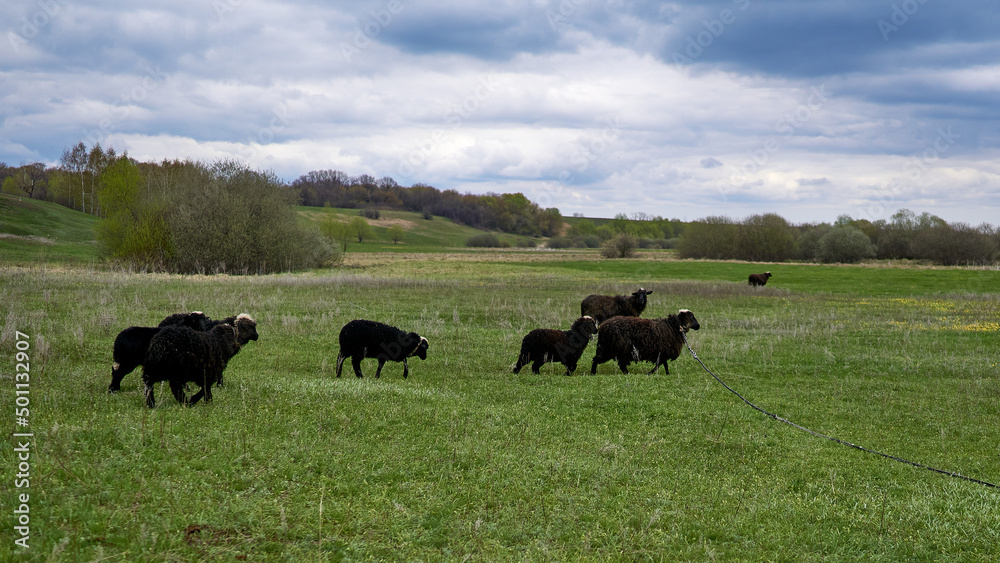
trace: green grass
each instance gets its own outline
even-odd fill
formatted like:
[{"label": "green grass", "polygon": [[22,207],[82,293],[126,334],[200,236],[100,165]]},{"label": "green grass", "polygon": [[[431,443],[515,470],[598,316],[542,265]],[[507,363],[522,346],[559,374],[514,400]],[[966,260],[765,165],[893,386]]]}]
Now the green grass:
[{"label": "green grass", "polygon": [[94,264],[98,258],[98,250],[94,229],[98,219],[91,215],[71,210],[57,204],[0,193],[0,255],[4,263],[25,265],[41,263],[66,263],[76,265]]},{"label": "green grass", "polygon": [[[374,237],[361,243],[353,239],[348,248],[348,253],[367,252],[438,252],[448,249],[464,248],[468,238],[484,232],[471,227],[460,225],[449,219],[437,216],[430,220],[424,219],[422,213],[399,211],[381,211],[380,220],[368,220],[374,233]],[[345,222],[358,215],[358,209],[298,207],[300,215],[318,224],[325,218],[333,216],[336,220]],[[392,224],[399,224],[404,230],[406,234],[404,239],[398,243],[393,243],[387,232]],[[514,247],[519,240],[526,238],[507,234],[497,233],[499,238]]]},{"label": "green grass", "polygon": [[[31,551],[18,553],[9,540],[0,549],[0,560],[167,561],[206,559],[287,560],[439,560],[996,561],[1000,555],[999,491],[905,465],[811,436],[755,412],[719,386],[687,353],[670,365],[670,373],[621,375],[611,362],[590,376],[591,343],[574,377],[561,377],[562,366],[546,365],[540,375],[510,373],[522,336],[533,327],[568,327],[585,294],[652,286],[651,314],[691,308],[703,326],[689,337],[702,360],[748,399],[800,425],[894,455],[993,482],[1000,481],[1000,361],[998,272],[959,269],[846,268],[673,261],[602,261],[583,253],[360,254],[345,270],[259,277],[147,275],[36,266],[0,269],[0,292],[7,307],[0,332],[0,365],[15,366],[14,329],[31,336]],[[256,316],[260,337],[232,360],[213,404],[182,409],[160,385],[156,410],[144,409],[137,372],[126,377],[121,394],[107,396],[113,336],[126,325],[155,323],[168,313],[196,308],[216,317],[247,311]],[[378,319],[421,333],[431,342],[427,361],[410,361],[410,378],[402,380],[400,364],[388,364],[376,381],[373,360],[363,362],[366,378],[334,377],[338,330],[352,318]],[[773,271],[769,286],[752,290],[742,280],[746,271]],[[9,478],[0,497],[0,510],[11,516],[15,491]],[[15,464],[11,438],[0,459],[10,478]],[[981,284],[958,288],[973,273]]]}]

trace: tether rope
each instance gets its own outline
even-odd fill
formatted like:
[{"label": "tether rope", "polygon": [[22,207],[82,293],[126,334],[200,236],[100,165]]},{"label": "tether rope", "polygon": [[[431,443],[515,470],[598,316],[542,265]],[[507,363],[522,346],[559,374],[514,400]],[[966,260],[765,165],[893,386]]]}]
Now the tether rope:
[{"label": "tether rope", "polygon": [[685,331],[681,330],[685,344],[694,359],[717,381],[729,391],[738,397],[745,403],[754,409],[773,419],[784,423],[815,436],[833,441],[862,451],[880,456],[916,467],[924,469],[994,488],[1000,488],[996,484],[962,475],[958,473],[940,469],[908,460],[864,447],[856,444],[817,432],[792,422],[760,407],[748,400],[728,385],[708,368],[697,355],[691,347],[686,338]]}]

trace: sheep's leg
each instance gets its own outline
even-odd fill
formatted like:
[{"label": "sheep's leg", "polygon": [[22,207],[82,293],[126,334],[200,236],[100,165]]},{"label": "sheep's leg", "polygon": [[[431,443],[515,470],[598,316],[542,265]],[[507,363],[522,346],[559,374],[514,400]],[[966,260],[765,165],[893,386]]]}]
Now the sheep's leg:
[{"label": "sheep's leg", "polygon": [[630,359],[623,359],[619,358],[618,363],[619,367],[623,374],[629,374],[628,367],[630,363]]},{"label": "sheep's leg", "polygon": [[377,380],[380,376],[380,372],[381,372],[383,367],[386,360],[382,358],[378,358],[378,364],[376,373],[375,377]]},{"label": "sheep's leg", "polygon": [[187,398],[185,392],[186,383],[175,382],[171,381],[170,384],[171,390],[176,400],[183,405],[187,403]]},{"label": "sheep's leg", "polygon": [[402,362],[403,364],[403,377],[404,379],[408,377],[408,366],[406,358],[404,358]]},{"label": "sheep's leg", "polygon": [[155,406],[154,387],[152,383],[147,383],[145,387],[145,400],[147,408],[154,408]]},{"label": "sheep's leg", "polygon": [[[202,397],[206,395],[205,388],[201,388],[196,394],[192,396],[187,404],[188,406],[192,406],[202,399]],[[208,400],[206,396],[206,398],[206,402]]]},{"label": "sheep's leg", "polygon": [[195,395],[190,398],[188,405],[192,406],[204,397],[206,403],[212,402],[212,397],[211,392],[210,385],[205,385],[207,386],[201,388]]},{"label": "sheep's leg", "polygon": [[363,376],[361,369],[361,361],[363,357],[360,355],[352,356],[352,366],[357,377],[358,378],[362,378]]},{"label": "sheep's leg", "polygon": [[108,393],[115,393],[119,391],[121,382],[125,376],[132,372],[137,366],[135,365],[122,365],[116,362],[113,366],[112,371],[112,380],[108,389]]},{"label": "sheep's leg", "polygon": [[532,373],[535,374],[539,374],[540,372],[540,368],[545,364],[544,360],[536,360],[532,365]]},{"label": "sheep's leg", "polygon": [[341,350],[338,354],[336,362],[336,377],[340,378],[343,364],[346,358],[346,357]]},{"label": "sheep's leg", "polygon": [[529,362],[530,358],[524,355],[519,355],[518,359],[513,370],[513,374],[518,374],[521,368]]}]

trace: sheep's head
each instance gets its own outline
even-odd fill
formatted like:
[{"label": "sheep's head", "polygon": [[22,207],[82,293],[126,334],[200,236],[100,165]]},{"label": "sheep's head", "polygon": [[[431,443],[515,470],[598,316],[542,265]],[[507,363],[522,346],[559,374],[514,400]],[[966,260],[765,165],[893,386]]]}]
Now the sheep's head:
[{"label": "sheep's head", "polygon": [[640,306],[645,306],[647,302],[647,295],[648,295],[654,292],[651,290],[646,290],[640,287],[637,291],[631,294],[631,295],[636,301]]},{"label": "sheep's head", "polygon": [[258,341],[258,334],[256,330],[257,323],[254,320],[250,315],[244,313],[237,316],[233,324],[237,332],[237,340],[241,346],[244,345],[251,340]]},{"label": "sheep's head", "polygon": [[596,320],[590,316],[584,316],[577,319],[571,328],[572,331],[584,338],[591,339],[596,335],[598,329]]},{"label": "sheep's head", "polygon": [[429,345],[427,339],[418,335],[414,332],[410,332],[409,336],[414,339],[419,339],[418,344],[415,349],[409,356],[416,356],[421,359],[425,360],[427,356],[427,352]]},{"label": "sheep's head", "polygon": [[681,309],[677,315],[682,330],[686,332],[690,329],[697,330],[701,329],[699,323],[691,311],[686,309]]}]

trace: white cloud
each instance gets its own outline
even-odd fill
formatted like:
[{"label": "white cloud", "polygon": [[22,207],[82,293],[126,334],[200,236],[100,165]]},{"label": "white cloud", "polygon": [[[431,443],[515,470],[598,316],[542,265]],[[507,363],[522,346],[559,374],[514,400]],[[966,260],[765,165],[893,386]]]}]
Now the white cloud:
[{"label": "white cloud", "polygon": [[[328,5],[223,1],[219,3],[69,4],[33,36],[0,49],[0,97],[3,101],[0,162],[56,161],[63,150],[80,140],[101,142],[142,160],[239,158],[291,180],[311,170],[334,169],[477,193],[519,191],[547,207],[599,216],[638,212],[691,219],[724,213],[737,217],[773,211],[796,221],[830,221],[842,214],[889,215],[902,206],[976,224],[999,216],[997,65],[987,54],[997,44],[972,11],[923,6],[921,16],[946,18],[965,32],[962,43],[913,25],[887,44],[871,30],[854,29],[851,13],[882,13],[859,3],[776,9],[768,0],[748,4],[693,64],[675,64],[669,54],[718,10],[686,4],[579,3],[553,27],[545,14],[563,5],[555,2],[434,5],[402,1],[402,9],[386,18],[387,2],[373,0]],[[15,23],[33,8],[3,6],[0,15]]]}]

